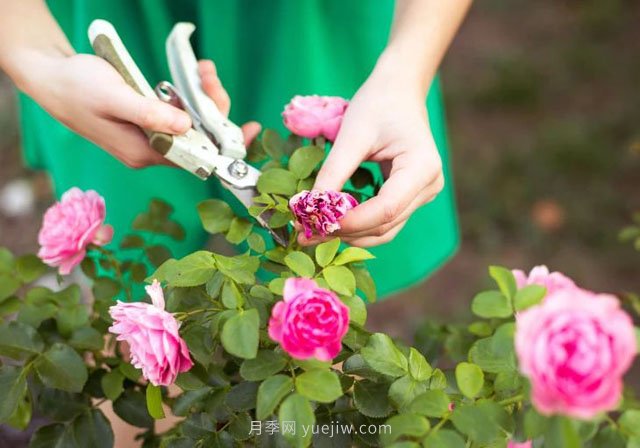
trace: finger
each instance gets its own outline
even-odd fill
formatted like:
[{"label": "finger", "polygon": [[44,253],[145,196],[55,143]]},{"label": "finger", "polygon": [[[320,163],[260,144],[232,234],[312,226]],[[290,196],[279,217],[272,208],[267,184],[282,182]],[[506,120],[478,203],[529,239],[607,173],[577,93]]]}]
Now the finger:
[{"label": "finger", "polygon": [[346,182],[365,159],[372,145],[371,136],[361,126],[353,127],[348,126],[348,121],[345,120],[339,132],[334,144],[325,161],[319,171],[314,184],[314,189],[325,191],[329,190],[340,191]]},{"label": "finger", "polygon": [[393,240],[402,229],[407,222],[406,220],[399,223],[394,227],[384,234],[380,236],[370,236],[351,238],[343,238],[343,241],[353,246],[364,247],[370,247],[377,246],[388,243]]},{"label": "finger", "polygon": [[225,117],[229,114],[231,103],[229,95],[219,79],[215,65],[212,60],[200,60],[198,63],[198,71],[201,78],[202,87],[205,92],[216,104],[216,105],[221,112]]},{"label": "finger", "polygon": [[154,98],[144,97],[123,82],[122,88],[113,89],[104,101],[104,113],[113,118],[134,124],[141,128],[148,130],[173,134],[181,134],[186,132],[192,125],[190,117],[186,112]]},{"label": "finger", "polygon": [[444,178],[441,172],[437,178],[424,189],[416,195],[407,208],[403,211],[393,220],[390,223],[375,227],[373,226],[358,232],[346,232],[343,227],[335,233],[336,236],[347,237],[381,236],[400,223],[407,220],[421,206],[432,201],[442,189],[444,184]]},{"label": "finger", "polygon": [[258,122],[250,121],[241,126],[242,131],[244,138],[245,144],[246,146],[250,145],[253,140],[257,137],[261,130],[261,126]]},{"label": "finger", "polygon": [[129,167],[137,169],[155,165],[166,165],[173,166],[173,164],[156,151],[152,149],[145,134],[136,126],[128,123],[120,123],[104,118],[100,124],[101,127],[98,135],[108,135],[109,138],[107,142],[100,141],[100,137],[90,138],[95,143],[102,147],[116,158]]}]

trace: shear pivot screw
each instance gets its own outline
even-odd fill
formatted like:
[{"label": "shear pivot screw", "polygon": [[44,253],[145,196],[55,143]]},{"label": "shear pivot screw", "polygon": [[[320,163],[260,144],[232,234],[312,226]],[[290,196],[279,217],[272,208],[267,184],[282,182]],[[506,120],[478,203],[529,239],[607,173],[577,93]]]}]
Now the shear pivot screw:
[{"label": "shear pivot screw", "polygon": [[235,178],[240,179],[246,176],[248,172],[248,166],[244,161],[240,160],[236,160],[230,164],[228,168],[230,174]]}]

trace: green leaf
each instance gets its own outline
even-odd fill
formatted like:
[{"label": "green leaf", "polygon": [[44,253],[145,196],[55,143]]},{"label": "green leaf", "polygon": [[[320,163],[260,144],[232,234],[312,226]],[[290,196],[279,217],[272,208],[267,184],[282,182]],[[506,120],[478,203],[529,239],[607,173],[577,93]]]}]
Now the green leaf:
[{"label": "green leaf", "polygon": [[256,309],[249,310],[240,312],[225,322],[222,330],[221,339],[222,344],[226,351],[235,356],[247,359],[253,358],[257,355],[257,351],[259,338],[259,315]]},{"label": "green leaf", "polygon": [[481,317],[488,318],[503,318],[510,317],[512,314],[511,304],[507,296],[497,291],[487,291],[477,294],[473,299],[471,307],[473,313]]},{"label": "green leaf", "polygon": [[527,439],[534,439],[539,437],[543,435],[546,431],[549,423],[549,419],[539,414],[534,408],[529,408],[524,415],[524,434]]},{"label": "green leaf", "polygon": [[20,281],[10,274],[0,273],[0,300],[4,300],[12,295],[18,290],[21,285]]},{"label": "green leaf", "polygon": [[421,438],[429,431],[430,427],[429,421],[425,417],[413,414],[401,414],[392,417],[385,422],[385,424],[390,426],[390,431],[385,431],[380,433],[380,441],[384,447],[394,441],[399,439],[404,436],[410,437]]},{"label": "green leaf", "polygon": [[489,274],[495,281],[503,295],[513,301],[517,288],[516,282],[512,272],[508,269],[498,266],[489,266]]},{"label": "green leaf", "polygon": [[67,345],[60,343],[55,343],[45,352],[36,358],[34,365],[35,370],[43,383],[46,386],[63,390],[70,392],[80,392],[87,380],[88,376],[87,369],[83,360],[72,348]]},{"label": "green leaf", "polygon": [[13,296],[0,301],[0,316],[6,316],[18,312],[22,304],[22,302],[17,297]]},{"label": "green leaf", "polygon": [[78,447],[112,448],[114,444],[114,435],[110,423],[104,415],[99,409],[92,409],[79,415],[73,422],[71,426],[67,430],[71,429],[73,433],[73,438]]},{"label": "green leaf", "polygon": [[546,288],[540,285],[534,285],[528,285],[522,288],[517,291],[513,300],[515,311],[521,311],[537,304],[540,303],[547,293]]},{"label": "green leaf", "polygon": [[260,263],[259,258],[255,256],[251,256],[247,254],[232,256],[234,257],[227,257],[219,254],[215,254],[215,259],[219,269],[223,274],[240,284],[246,284],[253,285],[255,282],[255,274],[259,267]]},{"label": "green leaf", "polygon": [[48,267],[35,255],[30,254],[16,258],[16,268],[19,278],[25,283],[30,283],[43,275],[47,271]]},{"label": "green leaf", "polygon": [[286,142],[280,135],[277,131],[270,129],[265,129],[262,134],[261,138],[261,142],[264,150],[270,158],[276,161],[280,160],[284,154],[284,149]]},{"label": "green leaf", "polygon": [[72,393],[50,388],[44,388],[39,392],[37,403],[39,411],[45,416],[55,421],[68,421],[72,420],[81,413],[87,411],[91,406],[91,399],[84,393]]},{"label": "green leaf", "polygon": [[356,296],[344,296],[340,298],[344,304],[349,308],[349,315],[350,321],[362,326],[364,326],[366,322],[367,314],[366,306],[364,302],[360,297]]},{"label": "green leaf", "polygon": [[365,380],[356,381],[354,385],[353,394],[354,403],[356,407],[363,415],[374,418],[380,418],[388,416],[393,410],[388,394],[390,385],[386,383],[377,383],[366,378]]},{"label": "green leaf", "polygon": [[322,148],[315,146],[305,146],[294,151],[289,160],[288,169],[299,179],[304,179],[308,177],[324,158],[324,151]]},{"label": "green leaf", "polygon": [[134,426],[144,428],[150,428],[154,426],[154,421],[147,409],[145,395],[141,392],[127,389],[117,400],[113,402],[113,409],[116,414],[126,422]]},{"label": "green leaf", "polygon": [[373,279],[367,269],[363,268],[358,268],[352,267],[352,271],[356,279],[356,287],[362,291],[368,302],[373,303],[377,300],[377,293],[375,283]]},{"label": "green leaf", "polygon": [[514,357],[506,356],[496,351],[494,345],[494,337],[478,339],[469,350],[469,360],[480,367],[483,371],[493,373],[507,372],[515,370],[516,366]]},{"label": "green leaf", "polygon": [[286,398],[280,406],[279,415],[280,428],[283,428],[289,422],[295,422],[295,433],[288,431],[282,435],[295,447],[305,447],[310,444],[312,435],[310,430],[305,433],[301,428],[310,428],[315,422],[315,416],[312,408],[308,400],[304,397],[294,392]]},{"label": "green leaf", "polygon": [[295,251],[290,253],[285,257],[284,261],[287,266],[295,273],[302,277],[312,278],[315,273],[315,265],[312,259],[306,254],[299,251]]},{"label": "green leaf", "polygon": [[441,418],[449,411],[449,407],[451,400],[445,392],[441,390],[434,389],[432,390],[428,390],[415,397],[415,399],[411,402],[407,408],[408,413],[409,412],[434,418]]},{"label": "green leaf", "polygon": [[440,429],[437,431],[428,433],[429,434],[423,442],[423,448],[466,448],[465,440],[455,431],[446,429]]},{"label": "green leaf", "polygon": [[130,380],[136,382],[138,381],[142,374],[141,370],[126,362],[121,362],[118,368],[123,375]]},{"label": "green leaf", "polygon": [[7,421],[7,425],[20,431],[24,431],[29,425],[31,421],[33,411],[30,396],[31,395],[27,392],[23,398],[18,401],[18,404],[14,412]]},{"label": "green leaf", "polygon": [[33,434],[29,443],[29,448],[76,448],[77,446],[70,431],[66,431],[67,427],[63,424],[57,423],[44,426],[42,426]]},{"label": "green leaf", "polygon": [[240,307],[244,304],[244,298],[237,286],[233,281],[228,280],[224,282],[222,289],[221,298],[223,304],[226,308],[233,309]]},{"label": "green leaf", "polygon": [[234,214],[230,206],[224,201],[217,199],[209,199],[199,203],[197,206],[198,213],[204,229],[211,234],[226,232],[230,227]]},{"label": "green leaf", "polygon": [[334,258],[340,246],[340,242],[341,242],[339,238],[334,238],[330,240],[322,243],[316,246],[315,253],[315,257],[318,265],[322,267],[326,267]]},{"label": "green leaf", "polygon": [[375,258],[375,256],[368,251],[362,248],[358,247],[348,247],[339,254],[332,263],[334,265],[345,265],[343,264],[358,262]]},{"label": "green leaf", "polygon": [[335,372],[327,370],[310,370],[296,377],[295,381],[296,391],[301,395],[313,401],[324,403],[329,403],[338,399],[342,394],[342,390],[338,376]]},{"label": "green leaf", "polygon": [[343,266],[326,266],[322,272],[324,277],[331,289],[341,294],[350,295],[355,295],[356,281],[354,275],[349,269]]},{"label": "green leaf", "polygon": [[246,440],[252,437],[251,428],[252,421],[251,417],[248,413],[244,412],[245,413],[236,414],[229,425],[228,430],[234,439],[238,441]]},{"label": "green leaf", "polygon": [[640,438],[640,410],[634,409],[629,409],[623,413],[620,417],[618,421],[620,428],[624,433],[632,435]]},{"label": "green leaf", "polygon": [[161,387],[148,383],[146,389],[146,401],[147,409],[150,415],[155,419],[161,419],[165,418],[165,415],[163,407],[162,394]]},{"label": "green leaf", "polygon": [[89,312],[86,305],[82,303],[65,307],[58,310],[56,317],[56,322],[58,330],[62,335],[66,336],[70,335],[73,331],[86,325],[89,320]]},{"label": "green leaf", "polygon": [[102,376],[101,381],[101,386],[105,396],[111,401],[115,401],[122,393],[124,389],[123,384],[125,378],[123,374],[118,370],[113,370]]},{"label": "green leaf", "polygon": [[33,327],[19,322],[14,321],[0,325],[0,355],[9,357],[15,359],[23,359],[41,352],[44,348],[44,343],[41,337]]},{"label": "green leaf", "polygon": [[432,375],[433,369],[429,364],[425,358],[419,351],[414,348],[410,348],[409,359],[409,372],[411,377],[418,381],[425,381]]},{"label": "green leaf", "polygon": [[69,345],[78,350],[85,350],[98,351],[102,349],[104,341],[102,334],[92,327],[82,327],[73,331],[71,337],[68,341]]},{"label": "green leaf", "polygon": [[289,171],[279,168],[274,168],[263,172],[259,178],[257,184],[258,191],[262,193],[275,194],[281,194],[285,196],[291,196],[296,193],[297,183],[297,179],[295,175]]},{"label": "green leaf", "polygon": [[415,380],[408,375],[405,375],[392,383],[389,392],[389,397],[398,409],[402,409],[409,405],[416,397],[427,390],[427,382],[419,382]]},{"label": "green leaf", "polygon": [[285,375],[275,375],[268,378],[259,385],[257,399],[256,416],[258,420],[264,420],[272,414],[283,398],[287,396],[293,389],[294,385],[292,378]]},{"label": "green leaf", "polygon": [[467,397],[472,399],[476,397],[481,390],[484,384],[484,374],[480,367],[474,364],[465,362],[461,362],[456,366],[455,373],[456,380],[459,390]]},{"label": "green leaf", "polygon": [[283,369],[286,364],[286,359],[279,354],[271,350],[260,350],[255,358],[244,360],[240,368],[240,375],[245,379],[249,381],[260,381],[270,377]]},{"label": "green leaf", "polygon": [[268,288],[273,294],[282,295],[283,293],[284,286],[286,279],[284,278],[275,278],[269,282]]},{"label": "green leaf", "polygon": [[258,253],[263,253],[266,249],[266,244],[262,236],[256,233],[253,233],[248,236],[247,240],[248,246],[249,244],[250,249]]},{"label": "green leaf", "polygon": [[367,364],[377,372],[394,377],[398,377],[406,374],[408,370],[408,363],[406,358],[402,352],[397,348],[389,336],[381,333],[377,333],[370,336],[366,346],[362,349],[361,353]]},{"label": "green leaf", "polygon": [[13,415],[17,408],[20,400],[22,399],[27,390],[26,377],[23,373],[23,369],[19,367],[4,365],[0,367],[0,422],[5,422]]},{"label": "green leaf", "polygon": [[115,299],[121,289],[121,287],[119,283],[112,279],[107,277],[99,277],[94,281],[92,289],[93,295],[95,299],[99,301],[102,300]]},{"label": "green leaf", "polygon": [[198,286],[204,284],[213,276],[216,271],[216,264],[212,253],[207,251],[197,251],[179,260],[175,261],[172,274],[166,279],[169,285],[176,287],[183,287]]},{"label": "green leaf", "polygon": [[243,242],[248,237],[251,232],[253,228],[253,224],[247,220],[242,218],[234,217],[231,222],[229,229],[226,235],[226,240],[233,244],[239,244]]},{"label": "green leaf", "polygon": [[456,407],[452,414],[451,419],[455,427],[461,432],[480,445],[486,445],[491,443],[506,432],[509,433],[513,431],[513,422],[510,416],[503,407],[495,402],[483,400],[470,404],[461,404]]},{"label": "green leaf", "polygon": [[232,387],[227,394],[225,398],[225,404],[235,411],[247,411],[257,407],[257,396],[259,385],[257,382],[240,382]]},{"label": "green leaf", "polygon": [[580,448],[582,445],[579,435],[571,420],[565,417],[558,416],[553,418],[552,418],[544,437],[545,443],[545,447],[554,448]]}]

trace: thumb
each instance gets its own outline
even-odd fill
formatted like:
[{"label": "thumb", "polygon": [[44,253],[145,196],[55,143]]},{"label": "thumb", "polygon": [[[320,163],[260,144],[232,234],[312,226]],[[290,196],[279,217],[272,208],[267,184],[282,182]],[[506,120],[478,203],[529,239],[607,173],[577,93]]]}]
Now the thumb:
[{"label": "thumb", "polygon": [[184,111],[157,99],[143,96],[128,86],[124,86],[124,88],[112,91],[107,112],[115,118],[132,123],[141,128],[148,130],[173,134],[181,134],[186,132],[192,125],[189,115]]},{"label": "thumb", "polygon": [[340,191],[351,176],[359,166],[366,159],[370,149],[371,143],[369,134],[359,129],[353,129],[352,127],[342,126],[332,147],[316,178],[314,189],[325,191],[327,190]]}]

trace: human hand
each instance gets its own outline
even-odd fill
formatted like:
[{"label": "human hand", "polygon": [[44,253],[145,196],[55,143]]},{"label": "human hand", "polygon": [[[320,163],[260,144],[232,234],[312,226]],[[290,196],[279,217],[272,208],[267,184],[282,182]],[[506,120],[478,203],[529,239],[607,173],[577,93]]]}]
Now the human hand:
[{"label": "human hand", "polygon": [[[394,73],[374,72],[359,90],[350,103],[334,145],[317,176],[314,189],[340,191],[345,183],[362,162],[368,160],[379,162],[386,180],[378,194],[347,213],[340,223],[341,229],[333,234],[349,244],[365,247],[379,245],[392,240],[417,208],[433,199],[442,190],[444,183],[441,160],[431,133],[424,103],[424,96],[419,89],[412,90],[409,84],[401,83]],[[304,245],[316,244],[324,238],[314,236],[308,240],[301,234],[298,241]]]},{"label": "human hand", "polygon": [[[144,97],[131,88],[110,64],[97,56],[81,54],[60,58],[51,58],[40,62],[31,79],[27,81],[26,91],[53,116],[74,131],[93,142],[130,167],[137,168],[160,164],[174,165],[150,147],[147,137],[139,128],[172,134],[182,134],[191,127],[191,120],[187,113],[160,100]],[[217,75],[213,61],[199,61],[199,71],[204,91],[211,97],[224,115],[229,115],[230,100]],[[260,125],[255,122],[249,122],[242,127],[247,144],[260,133]]]}]

